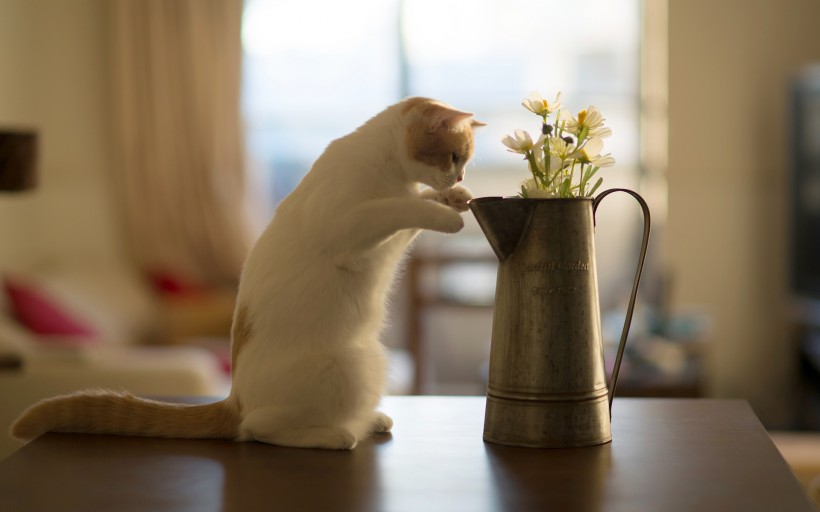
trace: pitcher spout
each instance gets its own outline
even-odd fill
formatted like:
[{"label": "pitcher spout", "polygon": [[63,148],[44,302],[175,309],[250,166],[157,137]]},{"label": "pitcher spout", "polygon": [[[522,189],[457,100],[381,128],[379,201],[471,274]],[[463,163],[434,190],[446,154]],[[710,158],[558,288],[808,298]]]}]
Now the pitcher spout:
[{"label": "pitcher spout", "polygon": [[503,262],[514,252],[527,228],[528,222],[531,215],[532,203],[524,200],[511,200],[511,198],[493,197],[483,197],[471,200],[469,206],[498,259]]}]

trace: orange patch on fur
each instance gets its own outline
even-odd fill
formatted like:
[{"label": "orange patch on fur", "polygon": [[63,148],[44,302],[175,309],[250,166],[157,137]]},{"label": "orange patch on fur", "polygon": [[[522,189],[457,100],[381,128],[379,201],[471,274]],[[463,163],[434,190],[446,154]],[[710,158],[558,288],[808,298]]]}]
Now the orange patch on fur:
[{"label": "orange patch on fur", "polygon": [[430,104],[434,101],[432,99],[421,97],[413,97],[404,101],[401,113],[405,114],[414,108],[420,105],[425,104]]},{"label": "orange patch on fur", "polygon": [[430,166],[438,168],[445,172],[449,171],[453,164],[453,154],[457,154],[460,160],[467,161],[472,157],[473,149],[473,136],[471,123],[460,124],[457,129],[453,129],[448,123],[441,123],[441,119],[458,120],[470,119],[471,115],[454,109],[429,98],[411,98],[406,100],[401,112],[405,115],[411,114],[407,135],[407,147],[410,158]]},{"label": "orange patch on fur", "polygon": [[11,432],[15,438],[25,440],[32,439],[46,432],[68,432],[159,437],[192,438],[216,438],[233,439],[237,438],[240,419],[236,405],[228,400],[200,405],[189,405],[159,402],[135,397],[129,393],[91,390],[47,399],[27,409],[13,424]]},{"label": "orange patch on fur", "polygon": [[471,128],[458,131],[443,129],[432,132],[428,130],[424,123],[416,123],[409,128],[407,134],[407,147],[411,158],[430,166],[437,167],[443,171],[449,171],[453,163],[453,153],[457,154],[464,161],[471,159],[473,148],[473,137]]},{"label": "orange patch on fur", "polygon": [[243,305],[238,305],[232,326],[231,337],[231,360],[232,368],[235,370],[240,352],[250,340],[252,329],[250,321],[248,317],[247,307]]}]

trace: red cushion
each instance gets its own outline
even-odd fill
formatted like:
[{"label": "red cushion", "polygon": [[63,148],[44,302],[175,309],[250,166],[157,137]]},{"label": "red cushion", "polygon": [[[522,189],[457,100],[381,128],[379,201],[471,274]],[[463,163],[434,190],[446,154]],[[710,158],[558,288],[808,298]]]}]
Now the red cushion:
[{"label": "red cushion", "polygon": [[83,339],[87,342],[93,342],[97,334],[95,330],[80,320],[75,318],[56,303],[29,283],[14,279],[5,278],[5,289],[13,316],[22,324],[36,334],[50,336],[67,336],[72,338],[73,344]]},{"label": "red cushion", "polygon": [[156,271],[148,273],[148,277],[157,291],[163,295],[170,296],[184,296],[201,295],[207,292],[207,287],[172,272]]}]

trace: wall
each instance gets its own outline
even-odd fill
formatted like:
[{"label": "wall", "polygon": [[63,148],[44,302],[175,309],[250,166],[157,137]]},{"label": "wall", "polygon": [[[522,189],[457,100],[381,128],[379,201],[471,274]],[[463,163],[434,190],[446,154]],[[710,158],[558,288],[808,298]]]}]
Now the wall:
[{"label": "wall", "polygon": [[[708,384],[712,395],[747,398],[767,424],[787,423],[793,367],[787,315],[785,206],[788,162],[786,109],[788,80],[807,60],[820,60],[820,36],[814,21],[820,18],[820,4],[814,0],[669,0],[669,209],[666,253],[675,279],[674,302],[679,305],[702,305],[714,315],[713,346]],[[110,179],[106,13],[105,0],[0,0],[0,126],[21,125],[36,127],[42,136],[41,185],[33,194],[0,196],[0,270],[54,264],[94,265],[124,258]]]},{"label": "wall", "polygon": [[715,321],[708,386],[714,396],[747,398],[766,425],[785,426],[790,419],[795,350],[789,331],[786,280],[788,153],[787,93],[790,80],[804,63],[820,60],[820,32],[815,29],[820,15],[820,2],[810,0],[669,0],[669,204],[668,251],[675,282],[674,301],[679,304],[700,304],[712,313]]},{"label": "wall", "polygon": [[23,126],[37,129],[40,135],[40,185],[35,191],[16,195],[0,194],[0,269],[25,269],[57,265],[92,266],[116,261],[123,257],[110,175],[108,95],[107,15],[106,0],[0,0],[0,128]]}]

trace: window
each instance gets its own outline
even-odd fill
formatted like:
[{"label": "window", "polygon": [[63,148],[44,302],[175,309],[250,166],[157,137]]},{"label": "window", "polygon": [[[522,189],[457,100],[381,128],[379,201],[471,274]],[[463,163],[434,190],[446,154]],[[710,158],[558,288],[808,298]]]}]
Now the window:
[{"label": "window", "polygon": [[[621,186],[637,189],[642,178],[640,137],[642,133],[641,82],[641,0],[422,0],[246,0],[243,33],[245,60],[244,100],[249,148],[257,164],[258,179],[270,186],[266,195],[273,205],[290,192],[331,140],[348,133],[388,105],[408,96],[429,96],[471,112],[488,125],[476,133],[476,152],[465,182],[475,195],[514,195],[527,172],[519,156],[506,152],[500,138],[519,128],[535,133],[539,128],[538,119],[519,105],[532,90],[549,97],[562,90],[564,106],[576,111],[593,104],[602,111],[613,131],[604,148],[615,157],[617,166],[601,170],[607,188]],[[622,296],[630,290],[641,217],[633,202],[608,201],[596,237],[601,304],[616,310]],[[450,366],[443,379],[481,380],[477,374],[487,353],[469,340],[488,344],[491,314],[480,319],[448,312],[424,323],[430,346],[436,346],[436,367]],[[496,273],[463,265],[455,273],[438,275],[436,285],[459,295],[451,281],[471,284],[466,295],[492,294]],[[435,392],[482,392],[474,383],[467,386],[432,386],[424,389]],[[393,324],[399,328],[409,321],[394,313]],[[468,214],[466,232],[479,230]],[[446,356],[457,362],[441,363]]]},{"label": "window", "polygon": [[547,96],[563,90],[566,105],[577,110],[594,103],[604,113],[615,134],[605,146],[617,159],[619,168],[608,173],[607,185],[633,184],[638,170],[639,98],[639,0],[590,0],[571,2],[520,0],[300,0],[247,0],[243,28],[243,41],[246,52],[244,96],[249,145],[263,176],[273,186],[269,196],[275,203],[289,192],[331,140],[347,133],[386,106],[410,95],[433,97],[474,113],[489,126],[478,133],[473,171],[481,173],[507,170],[508,182],[499,189],[513,194],[525,171],[515,157],[505,152],[499,140],[517,128],[538,130],[530,115],[518,105],[534,89]]}]

